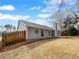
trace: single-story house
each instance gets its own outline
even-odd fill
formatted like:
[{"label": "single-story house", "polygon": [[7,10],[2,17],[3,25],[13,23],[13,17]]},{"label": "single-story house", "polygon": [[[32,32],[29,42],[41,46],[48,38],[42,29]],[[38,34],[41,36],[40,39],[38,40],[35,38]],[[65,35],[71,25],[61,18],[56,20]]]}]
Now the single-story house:
[{"label": "single-story house", "polygon": [[51,28],[47,26],[37,24],[29,22],[23,20],[19,20],[18,23],[17,31],[26,31],[26,39],[37,39],[46,38],[54,36],[54,30]]}]

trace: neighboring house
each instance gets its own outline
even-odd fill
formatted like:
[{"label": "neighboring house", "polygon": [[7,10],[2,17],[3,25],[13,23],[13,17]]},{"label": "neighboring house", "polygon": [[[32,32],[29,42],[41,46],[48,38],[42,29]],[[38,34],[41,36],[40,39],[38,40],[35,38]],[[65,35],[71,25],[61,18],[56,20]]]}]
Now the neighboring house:
[{"label": "neighboring house", "polygon": [[26,31],[26,39],[38,39],[52,37],[54,34],[54,30],[52,28],[45,26],[33,23],[22,20],[20,20],[19,19],[18,24],[17,30],[20,31]]}]

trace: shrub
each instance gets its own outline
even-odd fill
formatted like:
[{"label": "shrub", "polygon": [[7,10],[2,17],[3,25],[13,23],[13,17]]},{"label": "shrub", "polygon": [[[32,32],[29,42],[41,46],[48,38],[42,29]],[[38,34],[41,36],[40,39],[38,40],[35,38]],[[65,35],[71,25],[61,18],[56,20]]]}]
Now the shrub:
[{"label": "shrub", "polygon": [[75,26],[73,26],[69,27],[69,29],[67,31],[67,35],[72,36],[78,35],[77,34],[78,31],[73,27]]}]

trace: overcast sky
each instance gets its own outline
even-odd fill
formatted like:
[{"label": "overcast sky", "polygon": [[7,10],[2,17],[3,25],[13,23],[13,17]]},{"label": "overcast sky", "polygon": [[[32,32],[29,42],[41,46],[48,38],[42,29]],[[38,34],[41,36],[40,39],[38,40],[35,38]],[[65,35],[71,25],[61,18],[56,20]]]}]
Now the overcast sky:
[{"label": "overcast sky", "polygon": [[[50,12],[52,12],[54,14],[57,10],[60,5],[61,1],[62,0],[49,0],[48,2],[45,0],[0,0],[0,25],[11,24],[16,26],[18,21],[18,20],[23,19],[27,21],[29,21],[40,24],[45,25],[49,25],[48,22],[50,15],[51,17]],[[64,0],[64,2],[62,6],[64,8],[66,8],[74,6],[76,2],[76,0]]]}]

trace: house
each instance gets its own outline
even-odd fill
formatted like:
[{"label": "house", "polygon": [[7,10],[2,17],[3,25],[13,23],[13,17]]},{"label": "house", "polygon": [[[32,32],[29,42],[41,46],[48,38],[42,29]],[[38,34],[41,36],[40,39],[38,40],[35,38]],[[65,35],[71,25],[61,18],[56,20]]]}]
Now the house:
[{"label": "house", "polygon": [[51,28],[47,26],[37,24],[29,22],[23,20],[19,20],[18,23],[17,31],[26,31],[26,39],[38,39],[52,37],[54,34],[54,30]]}]

